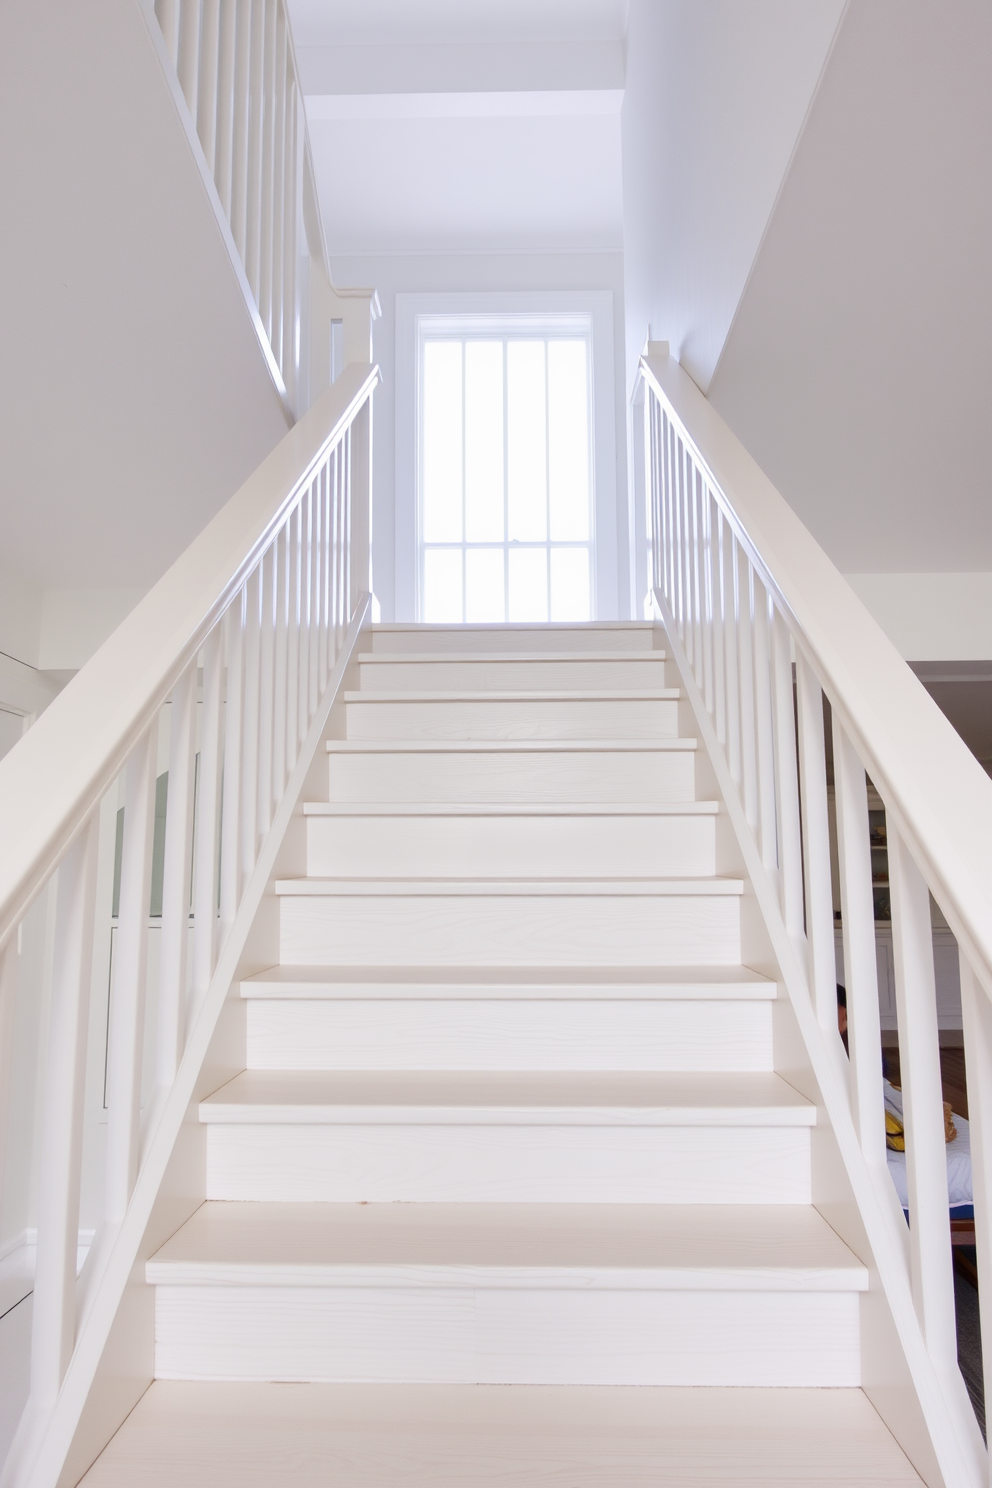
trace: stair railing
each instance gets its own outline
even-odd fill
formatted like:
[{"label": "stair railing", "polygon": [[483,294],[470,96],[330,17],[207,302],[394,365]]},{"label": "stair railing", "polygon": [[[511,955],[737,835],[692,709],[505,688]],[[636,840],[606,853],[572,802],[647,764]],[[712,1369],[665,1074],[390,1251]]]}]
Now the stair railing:
[{"label": "stair railing", "polygon": [[[272,864],[273,843],[281,840],[369,605],[371,399],[379,370],[358,363],[346,368],[0,764],[0,1072],[11,1068],[15,995],[42,998],[42,986],[24,987],[20,929],[45,890],[54,898],[48,1049],[41,1066],[41,1142],[37,1170],[37,1241],[29,1402],[0,1480],[5,1485],[56,1484],[155,1195]],[[110,922],[111,906],[96,884],[110,882],[100,819],[124,797],[106,1065],[107,1134],[102,1223],[76,1283],[84,1096],[91,990],[106,985],[107,962],[93,955],[94,940]],[[161,876],[156,1026],[146,1035],[151,884],[154,872]],[[168,771],[164,837],[156,865],[153,822],[162,763]],[[143,1099],[142,1075],[148,1041],[154,1045],[154,1078]],[[67,1401],[67,1377],[77,1363],[79,1376]]]},{"label": "stair railing", "polygon": [[[992,783],[828,558],[675,359],[658,345],[639,364],[645,391],[645,474],[654,607],[663,622],[714,768],[855,1194],[944,1482],[955,1487],[988,1482],[987,1455],[959,1372],[931,922],[931,895],[957,938],[960,961],[987,1399],[992,1395]],[[885,807],[897,1013],[911,1222],[908,1228],[887,1169],[867,779]],[[839,897],[850,1050],[848,1060],[838,1029],[834,899]],[[831,743],[837,868],[832,870],[827,743]]]},{"label": "stair railing", "polygon": [[[303,411],[310,400],[306,351],[310,333],[327,339],[331,328],[317,316],[310,327],[312,297],[335,299],[319,207],[302,92],[286,0],[140,0],[204,179],[223,228],[269,370],[291,417]],[[346,324],[345,340],[351,343],[348,322],[357,316],[360,346],[369,339],[369,291],[345,294],[333,313]],[[344,361],[357,360],[346,348]]]}]

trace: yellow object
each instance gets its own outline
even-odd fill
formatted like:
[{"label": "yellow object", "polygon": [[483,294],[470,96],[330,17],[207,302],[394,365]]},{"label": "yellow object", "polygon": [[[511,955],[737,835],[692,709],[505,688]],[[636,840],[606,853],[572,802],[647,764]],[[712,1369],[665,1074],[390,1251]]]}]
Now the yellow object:
[{"label": "yellow object", "polygon": [[890,1111],[886,1110],[885,1117],[886,1145],[892,1150],[905,1151],[905,1139],[903,1125]]}]

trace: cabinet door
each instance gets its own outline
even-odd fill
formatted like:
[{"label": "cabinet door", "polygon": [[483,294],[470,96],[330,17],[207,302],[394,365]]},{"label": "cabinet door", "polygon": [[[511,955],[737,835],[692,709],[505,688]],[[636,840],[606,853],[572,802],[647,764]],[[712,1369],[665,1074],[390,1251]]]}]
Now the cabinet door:
[{"label": "cabinet door", "polygon": [[962,1028],[960,973],[957,942],[951,932],[936,930],[933,936],[934,964],[938,1028],[958,1030]]}]

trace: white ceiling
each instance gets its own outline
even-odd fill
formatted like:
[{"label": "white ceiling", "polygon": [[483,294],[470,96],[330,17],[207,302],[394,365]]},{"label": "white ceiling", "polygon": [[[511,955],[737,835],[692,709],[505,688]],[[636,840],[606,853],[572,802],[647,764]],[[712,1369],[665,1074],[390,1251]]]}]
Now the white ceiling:
[{"label": "white ceiling", "polygon": [[623,83],[623,39],[628,0],[377,0],[289,0],[325,231],[331,255],[573,251],[621,251],[623,231],[619,116]]}]

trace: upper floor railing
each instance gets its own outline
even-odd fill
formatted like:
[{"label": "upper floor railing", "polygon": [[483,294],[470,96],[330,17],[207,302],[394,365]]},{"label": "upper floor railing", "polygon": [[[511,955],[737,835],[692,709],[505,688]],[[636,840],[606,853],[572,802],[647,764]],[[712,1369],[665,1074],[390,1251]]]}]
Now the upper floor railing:
[{"label": "upper floor railing", "polygon": [[[646,396],[645,463],[653,592],[696,711],[845,1162],[947,1486],[988,1482],[987,1455],[958,1369],[953,1275],[931,921],[931,898],[952,927],[959,952],[987,1391],[992,1370],[992,783],[825,554],[667,349],[640,362]],[[868,780],[884,804],[909,1202],[908,1227],[887,1170],[868,791]],[[842,930],[850,1058],[838,1034],[836,915]]]},{"label": "upper floor railing", "polygon": [[[373,291],[333,288],[288,11],[282,0],[139,0],[228,244],[270,373],[284,403],[288,421],[301,413],[345,364],[369,358],[371,319],[379,310]],[[331,365],[332,320],[343,328],[343,348],[336,368]]]},{"label": "upper floor railing", "polygon": [[[147,1215],[131,1213],[150,1163],[163,1162],[181,1125],[197,1071],[234,974],[236,956],[272,867],[270,843],[285,827],[322,728],[336,666],[340,673],[368,605],[371,400],[377,368],[349,365],[0,764],[0,1114],[13,1110],[9,1087],[22,1065],[37,1061],[39,1087],[25,1101],[42,1126],[27,1142],[37,1239],[29,1403],[0,1481],[6,1485],[56,1483],[87,1380],[66,1404],[66,1376],[89,1347],[89,1372],[124,1291]],[[77,1285],[87,1052],[96,1043],[104,1058],[105,1156],[102,1173],[88,1175],[99,1206],[95,1235]],[[43,1005],[40,1060],[18,1032],[17,1008],[36,1014]],[[109,1022],[94,1041],[89,1006],[106,988],[110,966]],[[32,914],[44,908],[45,953],[32,959]],[[144,1183],[146,1208],[162,1180],[159,1169]],[[0,1159],[18,1155],[0,1124]],[[60,1434],[49,1429],[58,1403],[68,1421]],[[157,1133],[171,1121],[171,1136],[155,1159]],[[0,1171],[4,1205],[16,1175]]]}]

